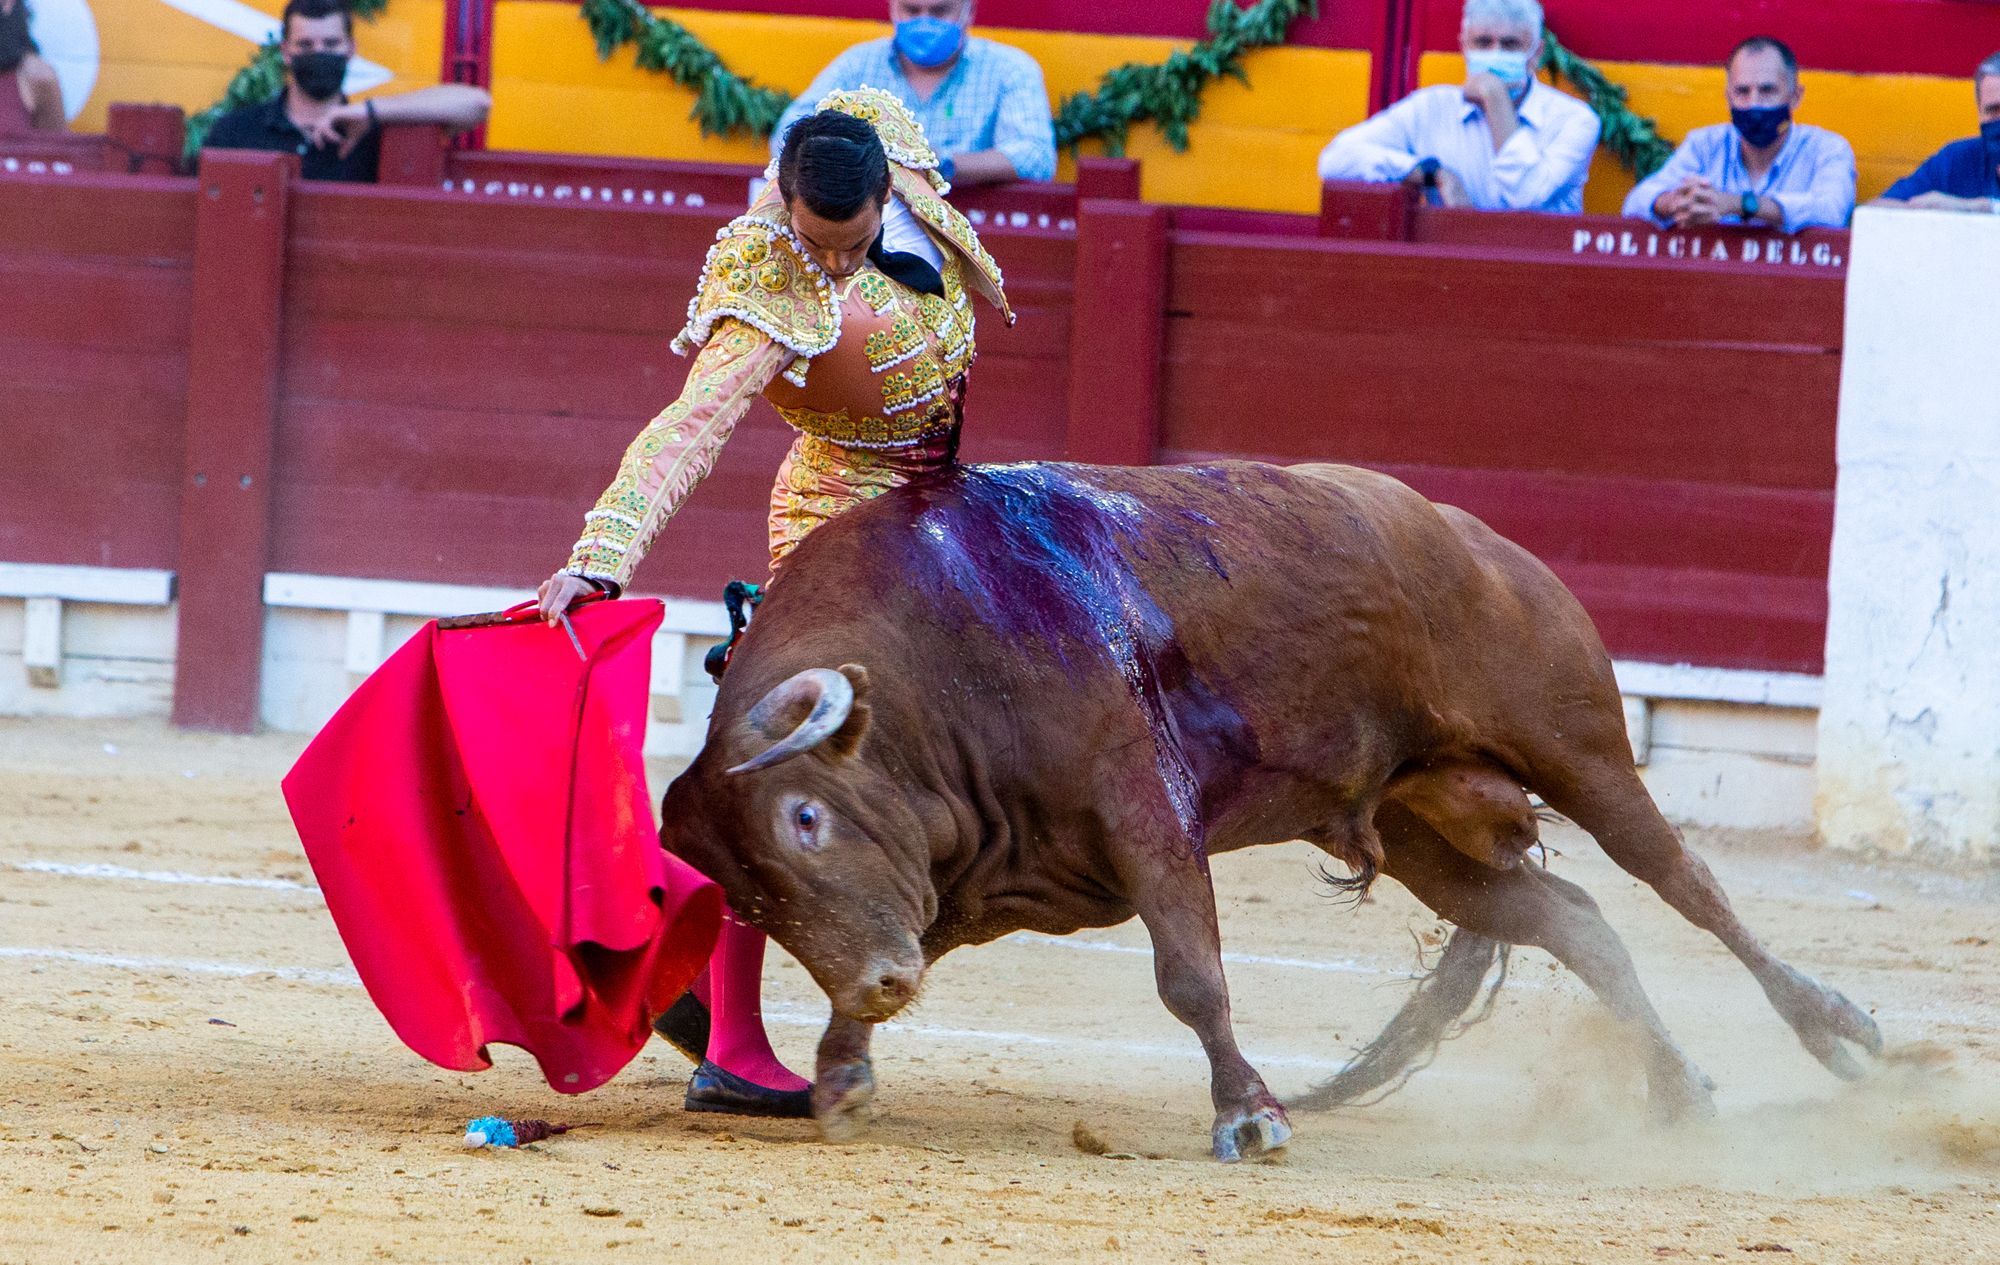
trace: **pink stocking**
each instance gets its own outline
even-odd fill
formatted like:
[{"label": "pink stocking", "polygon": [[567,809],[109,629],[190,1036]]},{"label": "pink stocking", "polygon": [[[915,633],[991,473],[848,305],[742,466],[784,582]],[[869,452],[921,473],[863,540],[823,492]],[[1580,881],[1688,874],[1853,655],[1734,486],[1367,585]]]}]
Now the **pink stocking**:
[{"label": "pink stocking", "polygon": [[766,936],[725,912],[722,927],[706,974],[711,1020],[707,1059],[725,1070],[772,1090],[793,1091],[808,1088],[811,1084],[785,1067],[770,1047],[761,1012],[761,988]]}]

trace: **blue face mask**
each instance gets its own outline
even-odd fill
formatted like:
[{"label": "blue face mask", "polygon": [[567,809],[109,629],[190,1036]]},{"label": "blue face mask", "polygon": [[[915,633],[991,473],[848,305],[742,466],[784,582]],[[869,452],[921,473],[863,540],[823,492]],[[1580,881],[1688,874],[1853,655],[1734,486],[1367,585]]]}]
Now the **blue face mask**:
[{"label": "blue face mask", "polygon": [[1497,78],[1517,95],[1527,85],[1530,76],[1527,52],[1499,49],[1484,49],[1465,52],[1468,74],[1488,73]]},{"label": "blue face mask", "polygon": [[933,17],[916,17],[896,23],[893,44],[896,51],[916,66],[927,69],[935,68],[948,62],[962,50],[965,39],[965,28],[957,23]]},{"label": "blue face mask", "polygon": [[1754,148],[1767,147],[1776,141],[1791,117],[1789,104],[1765,107],[1731,108],[1732,123],[1746,144]]},{"label": "blue face mask", "polygon": [[2000,163],[2000,117],[1982,123],[1980,130],[1981,137],[1985,144],[1989,157]]}]

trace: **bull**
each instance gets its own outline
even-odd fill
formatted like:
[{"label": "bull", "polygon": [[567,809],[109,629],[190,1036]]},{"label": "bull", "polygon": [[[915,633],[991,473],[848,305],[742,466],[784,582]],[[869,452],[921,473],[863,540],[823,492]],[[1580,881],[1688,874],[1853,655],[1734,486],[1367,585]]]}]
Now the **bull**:
[{"label": "bull", "polygon": [[704,748],[664,797],[665,846],[719,882],[733,908],[795,955],[830,999],[833,1014],[818,1048],[812,1108],[825,1137],[851,1137],[868,1117],[871,1029],[912,1003],[931,965],[951,950],[1023,930],[1059,935],[1139,918],[1150,936],[1161,1000],[1198,1038],[1211,1064],[1213,1154],[1227,1162],[1283,1148],[1292,1133],[1285,1109],[1240,1052],[1233,1034],[1208,860],[1216,853],[1303,838],[1340,863],[1356,888],[1385,872],[1458,929],[1444,957],[1461,961],[1452,1009],[1468,1005],[1497,945],[1538,945],[1576,972],[1642,1044],[1651,1104],[1666,1116],[1710,1110],[1711,1083],[1678,1048],[1641,988],[1629,956],[1587,892],[1523,859],[1539,839],[1534,795],[1587,830],[1614,861],[1733,951],[1810,1053],[1840,1077],[1864,1072],[1850,1045],[1879,1054],[1877,1027],[1853,1002],[1778,959],[1741,923],[1709,869],[1661,815],[1637,774],[1610,660],[1587,614],[1546,566],[1472,517],[1379,474],[1342,466],[1223,463],[1198,467],[972,466],[889,493],[824,525],[788,561],[722,680]]}]

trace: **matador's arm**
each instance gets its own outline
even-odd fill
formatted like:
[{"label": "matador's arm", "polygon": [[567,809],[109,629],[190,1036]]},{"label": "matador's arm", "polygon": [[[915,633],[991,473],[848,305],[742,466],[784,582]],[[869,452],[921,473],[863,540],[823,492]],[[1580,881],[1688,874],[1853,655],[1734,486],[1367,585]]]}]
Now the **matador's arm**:
[{"label": "matador's arm", "polygon": [[568,573],[624,588],[660,530],[712,467],[716,457],[750,404],[790,362],[794,353],[743,321],[728,318],[719,323],[695,359],[681,395],[648,424],[626,450],[615,478],[586,517],[586,526],[564,570]]}]

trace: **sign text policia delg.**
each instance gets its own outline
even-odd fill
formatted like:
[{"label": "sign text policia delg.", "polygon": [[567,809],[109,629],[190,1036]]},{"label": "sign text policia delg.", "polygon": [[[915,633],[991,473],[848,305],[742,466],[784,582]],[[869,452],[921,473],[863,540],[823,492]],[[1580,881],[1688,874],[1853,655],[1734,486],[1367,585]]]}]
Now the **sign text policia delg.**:
[{"label": "sign text policia delg.", "polygon": [[1830,268],[1841,268],[1846,259],[1837,242],[1806,240],[1775,235],[1752,235],[1724,230],[1707,234],[1645,229],[1615,231],[1581,226],[1570,231],[1570,253],[1620,257]]}]

